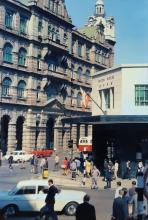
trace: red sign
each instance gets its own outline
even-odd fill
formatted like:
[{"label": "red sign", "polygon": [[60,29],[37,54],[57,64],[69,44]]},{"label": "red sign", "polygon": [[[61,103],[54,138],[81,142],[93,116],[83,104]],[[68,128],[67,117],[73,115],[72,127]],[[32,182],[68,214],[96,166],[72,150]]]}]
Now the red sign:
[{"label": "red sign", "polygon": [[144,195],[148,200],[148,166],[144,174]]}]

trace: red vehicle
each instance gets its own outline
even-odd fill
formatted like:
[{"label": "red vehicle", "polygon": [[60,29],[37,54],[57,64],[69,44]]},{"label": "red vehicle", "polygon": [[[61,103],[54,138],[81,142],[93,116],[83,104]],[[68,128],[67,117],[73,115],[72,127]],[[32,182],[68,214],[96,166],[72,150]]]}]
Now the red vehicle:
[{"label": "red vehicle", "polygon": [[92,152],[92,137],[88,136],[89,137],[81,137],[79,140],[79,142],[78,147],[80,152]]},{"label": "red vehicle", "polygon": [[32,151],[32,154],[37,156],[40,157],[48,157],[52,155],[53,151],[54,150],[48,149],[36,149]]}]

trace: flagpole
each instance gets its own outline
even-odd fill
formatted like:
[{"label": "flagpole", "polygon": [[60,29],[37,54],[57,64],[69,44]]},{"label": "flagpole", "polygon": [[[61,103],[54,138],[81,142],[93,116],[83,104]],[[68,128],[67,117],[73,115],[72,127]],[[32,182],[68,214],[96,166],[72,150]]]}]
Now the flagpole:
[{"label": "flagpole", "polygon": [[105,116],[107,113],[107,112],[102,109],[95,100],[91,97],[89,93],[86,93],[89,97],[95,104],[102,112]]}]

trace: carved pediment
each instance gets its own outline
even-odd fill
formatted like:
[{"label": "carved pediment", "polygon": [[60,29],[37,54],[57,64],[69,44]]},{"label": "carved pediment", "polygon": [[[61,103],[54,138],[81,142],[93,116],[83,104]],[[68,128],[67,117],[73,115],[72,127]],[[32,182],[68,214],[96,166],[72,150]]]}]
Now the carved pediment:
[{"label": "carved pediment", "polygon": [[55,110],[56,111],[64,112],[65,107],[64,106],[57,98],[53,98],[51,99],[50,99],[45,103],[45,107],[44,107],[46,110],[53,111]]}]

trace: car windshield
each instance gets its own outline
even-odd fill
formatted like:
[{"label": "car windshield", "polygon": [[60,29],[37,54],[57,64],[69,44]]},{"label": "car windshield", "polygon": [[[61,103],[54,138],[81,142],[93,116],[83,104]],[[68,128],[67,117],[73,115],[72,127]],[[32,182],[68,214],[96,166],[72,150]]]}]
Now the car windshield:
[{"label": "car windshield", "polygon": [[9,190],[8,194],[11,195],[15,193],[18,189],[17,186],[15,186],[10,190]]}]

